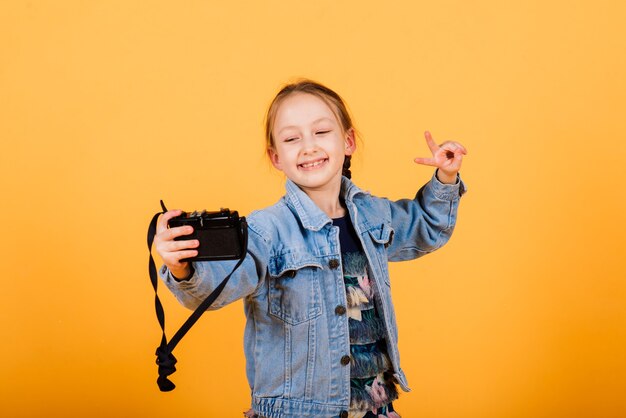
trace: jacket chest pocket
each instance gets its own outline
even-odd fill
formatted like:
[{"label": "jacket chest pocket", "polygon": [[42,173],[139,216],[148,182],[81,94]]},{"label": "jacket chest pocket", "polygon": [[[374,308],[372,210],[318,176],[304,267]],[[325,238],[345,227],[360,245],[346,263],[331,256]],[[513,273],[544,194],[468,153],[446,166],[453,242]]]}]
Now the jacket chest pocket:
[{"label": "jacket chest pocket", "polygon": [[377,244],[382,244],[386,249],[390,246],[393,240],[394,230],[388,223],[384,223],[379,226],[373,227],[367,231],[371,237],[373,241]]},{"label": "jacket chest pocket", "polygon": [[269,267],[270,276],[268,294],[270,315],[274,316],[291,325],[297,325],[311,320],[321,315],[322,311],[321,289],[319,276],[322,271],[322,266],[314,259],[299,259],[297,255],[290,254],[273,258]]},{"label": "jacket chest pocket", "polygon": [[368,231],[377,252],[378,265],[386,284],[390,287],[390,282],[387,261],[388,263],[388,256],[387,251],[393,240],[394,230],[389,224],[384,223],[379,226],[369,229]]}]

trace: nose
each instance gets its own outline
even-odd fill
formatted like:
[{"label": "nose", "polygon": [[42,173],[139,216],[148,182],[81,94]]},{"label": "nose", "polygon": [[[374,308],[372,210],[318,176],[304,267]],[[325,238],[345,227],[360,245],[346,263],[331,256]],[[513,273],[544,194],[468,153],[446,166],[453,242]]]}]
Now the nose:
[{"label": "nose", "polygon": [[305,135],[302,142],[303,148],[303,152],[306,154],[311,154],[317,152],[317,143],[316,139],[314,135]]}]

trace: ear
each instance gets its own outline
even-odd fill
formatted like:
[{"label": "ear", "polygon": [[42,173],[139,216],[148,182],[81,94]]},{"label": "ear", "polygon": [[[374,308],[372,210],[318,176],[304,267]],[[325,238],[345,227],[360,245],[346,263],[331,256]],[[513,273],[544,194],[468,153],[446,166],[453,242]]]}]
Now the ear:
[{"label": "ear", "polygon": [[279,159],[278,153],[272,148],[268,148],[267,151],[268,156],[273,166],[277,169],[281,171],[282,171],[282,166]]},{"label": "ear", "polygon": [[355,152],[356,148],[356,141],[354,128],[350,128],[346,133],[345,144],[345,155],[347,156],[351,155]]}]

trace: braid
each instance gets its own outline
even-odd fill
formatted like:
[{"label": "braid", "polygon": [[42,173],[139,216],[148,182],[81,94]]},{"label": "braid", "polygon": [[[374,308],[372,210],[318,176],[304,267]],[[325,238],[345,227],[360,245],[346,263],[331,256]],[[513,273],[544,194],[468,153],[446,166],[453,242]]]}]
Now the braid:
[{"label": "braid", "polygon": [[348,178],[349,179],[351,179],[351,173],[350,169],[351,163],[351,155],[346,155],[344,160],[343,167],[342,175]]}]

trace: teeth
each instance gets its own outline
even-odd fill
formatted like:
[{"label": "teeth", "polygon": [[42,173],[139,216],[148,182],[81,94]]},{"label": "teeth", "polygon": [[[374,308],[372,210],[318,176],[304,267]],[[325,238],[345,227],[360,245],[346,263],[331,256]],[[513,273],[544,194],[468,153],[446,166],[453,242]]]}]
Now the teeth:
[{"label": "teeth", "polygon": [[307,163],[301,164],[302,167],[307,168],[315,167],[323,163],[324,161],[325,160],[320,160],[311,163]]}]

